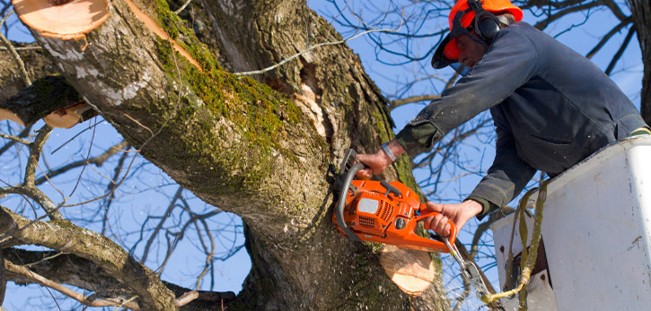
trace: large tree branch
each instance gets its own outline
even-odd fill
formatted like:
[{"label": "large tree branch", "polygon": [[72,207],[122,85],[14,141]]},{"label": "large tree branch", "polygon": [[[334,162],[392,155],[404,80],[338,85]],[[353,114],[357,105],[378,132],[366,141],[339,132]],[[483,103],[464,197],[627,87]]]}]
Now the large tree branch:
[{"label": "large tree branch", "polygon": [[31,221],[2,207],[0,211],[0,232],[8,235],[27,244],[33,244],[48,247],[63,252],[71,253],[91,261],[139,296],[139,304],[142,308],[154,310],[174,310],[174,296],[161,282],[156,274],[137,262],[123,249],[107,238],[89,230],[78,227],[67,221],[61,220],[46,222]]},{"label": "large tree branch", "polygon": [[4,263],[4,267],[7,273],[21,279],[26,280],[26,282],[35,283],[54,289],[75,300],[85,305],[95,307],[105,307],[109,306],[124,307],[134,310],[140,310],[140,307],[130,299],[127,300],[111,298],[99,299],[79,293],[61,284],[48,279],[32,271],[28,268],[20,265],[16,265],[9,261],[5,260]]},{"label": "large tree branch", "polygon": [[[86,298],[103,299],[113,302],[117,302],[119,297],[132,297],[135,293],[118,281],[100,267],[89,260],[70,254],[51,251],[31,251],[15,248],[4,249],[6,262],[27,268],[32,272],[55,283],[71,285],[88,291],[94,294]],[[228,307],[236,297],[233,292],[198,291],[186,288],[167,282],[162,283],[171,290],[177,298],[175,304],[183,306],[182,310],[198,311],[203,310],[215,310],[215,306],[223,305]],[[33,283],[35,279],[15,274],[8,274],[9,280],[21,284]]]}]

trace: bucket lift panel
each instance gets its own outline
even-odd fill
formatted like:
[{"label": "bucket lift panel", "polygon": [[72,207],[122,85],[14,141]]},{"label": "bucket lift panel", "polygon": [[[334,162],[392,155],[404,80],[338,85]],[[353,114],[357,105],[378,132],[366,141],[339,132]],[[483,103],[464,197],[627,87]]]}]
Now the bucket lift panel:
[{"label": "bucket lift panel", "polygon": [[[651,136],[643,136],[625,140],[604,149],[557,177],[549,184],[542,222],[542,238],[545,248],[551,292],[536,299],[538,304],[553,304],[539,310],[633,310],[647,310],[651,304]],[[513,219],[512,215],[493,224],[496,253],[501,288],[507,280],[505,269]],[[518,236],[514,240],[516,253],[521,251],[520,240]],[[537,310],[536,301],[529,300],[529,310]],[[531,205],[538,194],[532,194]],[[530,288],[530,295],[538,290]],[[532,228],[530,223],[528,227],[530,233]]]}]

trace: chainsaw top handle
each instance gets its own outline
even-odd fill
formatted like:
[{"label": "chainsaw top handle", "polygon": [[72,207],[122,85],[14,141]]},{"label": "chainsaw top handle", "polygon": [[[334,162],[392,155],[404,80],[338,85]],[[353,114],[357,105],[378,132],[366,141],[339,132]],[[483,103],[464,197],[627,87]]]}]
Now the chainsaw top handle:
[{"label": "chainsaw top handle", "polygon": [[358,172],[364,169],[364,164],[360,163],[352,164],[357,154],[354,149],[349,149],[341,164],[340,173],[347,172],[341,184],[341,188],[339,190],[339,199],[337,202],[337,207],[336,211],[337,215],[337,223],[341,229],[345,232],[348,237],[354,241],[360,241],[359,237],[347,226],[344,220],[344,208],[346,205],[346,195],[348,195],[348,189],[353,181],[353,179]]}]

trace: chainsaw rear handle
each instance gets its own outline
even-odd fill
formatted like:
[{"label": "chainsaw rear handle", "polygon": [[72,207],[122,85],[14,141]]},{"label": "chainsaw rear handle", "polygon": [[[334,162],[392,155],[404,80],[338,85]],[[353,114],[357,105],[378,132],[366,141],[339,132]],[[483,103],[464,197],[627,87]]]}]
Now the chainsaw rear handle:
[{"label": "chainsaw rear handle", "polygon": [[[448,224],[450,225],[450,233],[448,237],[442,237],[440,238],[447,239],[450,243],[452,245],[454,245],[456,238],[457,232],[458,234],[457,229],[453,222],[450,220],[448,220]],[[437,215],[442,214],[440,213],[435,211],[431,211],[423,214],[421,214],[415,218],[417,222],[422,221],[429,217],[434,217]],[[425,205],[426,204],[421,204],[421,211]]]}]

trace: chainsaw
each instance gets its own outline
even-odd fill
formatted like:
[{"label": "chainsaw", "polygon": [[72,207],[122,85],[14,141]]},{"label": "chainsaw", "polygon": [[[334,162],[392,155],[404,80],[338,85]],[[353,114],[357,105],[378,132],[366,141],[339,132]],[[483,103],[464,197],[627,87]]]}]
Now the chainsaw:
[{"label": "chainsaw", "polygon": [[333,222],[341,233],[356,241],[369,241],[393,245],[403,248],[431,252],[450,252],[449,245],[453,245],[456,238],[456,229],[453,223],[449,221],[451,235],[446,238],[429,238],[418,235],[416,231],[418,222],[439,213],[431,211],[426,211],[426,205],[420,201],[418,194],[405,185],[397,181],[388,182],[375,178],[371,180],[363,180],[355,179],[355,174],[365,167],[362,163],[354,163],[356,153],[351,148],[346,154],[341,164],[335,185],[339,192],[337,206],[332,218]]},{"label": "chainsaw", "polygon": [[[362,163],[354,163],[356,152],[350,148],[346,154],[340,166],[339,174],[335,180],[335,187],[339,190],[337,205],[332,217],[333,222],[339,231],[354,241],[367,241],[393,245],[398,247],[422,251],[450,253],[451,257],[459,264],[462,278],[467,279],[475,289],[478,297],[482,299],[492,292],[488,290],[479,270],[475,263],[462,257],[455,244],[457,230],[452,222],[447,222],[450,226],[450,234],[446,239],[436,235],[430,230],[430,238],[422,237],[415,232],[418,222],[440,213],[432,211],[427,211],[426,206],[412,189],[397,181],[387,182],[376,177],[372,180],[363,180],[355,179],[356,173],[365,167]],[[493,306],[498,310],[504,310],[498,300]]]}]

